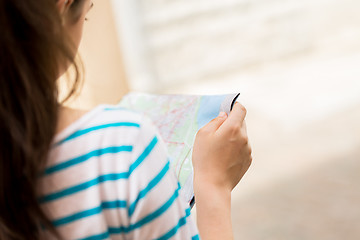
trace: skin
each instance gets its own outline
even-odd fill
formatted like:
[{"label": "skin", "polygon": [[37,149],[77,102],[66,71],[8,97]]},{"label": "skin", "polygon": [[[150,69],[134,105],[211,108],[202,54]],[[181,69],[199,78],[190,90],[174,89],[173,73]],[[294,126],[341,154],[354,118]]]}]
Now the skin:
[{"label": "skin", "polygon": [[[223,113],[202,128],[197,134],[193,151],[194,183],[194,190],[196,198],[197,214],[197,223],[201,238],[206,240],[211,239],[233,239],[233,235],[231,219],[231,192],[242,178],[248,169],[252,160],[251,153],[251,149],[248,142],[245,119],[246,113],[246,109],[237,102],[229,116]],[[78,49],[81,40],[85,18],[92,5],[91,0],[86,0],[82,14],[78,22],[74,23],[70,21],[67,15],[69,7],[74,1],[58,0],[57,6],[64,19],[64,26],[71,36],[73,41]],[[86,112],[68,108],[62,107],[60,111],[59,122],[57,132],[59,132],[80,118]]]},{"label": "skin", "polygon": [[58,8],[60,12],[63,17],[64,26],[65,28],[68,32],[72,39],[72,40],[76,47],[77,50],[79,46],[82,38],[83,33],[83,29],[86,18],[87,13],[92,9],[93,3],[91,0],[85,0],[85,2],[82,9],[80,18],[75,22],[71,21],[71,16],[69,16],[69,12],[68,11],[71,5],[73,4],[74,0],[58,0],[57,5]]}]

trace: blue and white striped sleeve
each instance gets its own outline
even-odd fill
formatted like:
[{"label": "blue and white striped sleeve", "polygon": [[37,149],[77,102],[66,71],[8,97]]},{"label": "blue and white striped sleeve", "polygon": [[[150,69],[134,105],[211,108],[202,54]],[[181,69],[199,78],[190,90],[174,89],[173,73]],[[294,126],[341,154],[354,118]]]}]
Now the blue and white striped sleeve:
[{"label": "blue and white striped sleeve", "polygon": [[140,131],[133,148],[129,179],[128,184],[128,209],[129,225],[122,229],[128,239],[199,239],[198,230],[190,215],[190,209],[185,199],[180,192],[180,186],[167,158],[167,153],[165,145],[152,124],[148,119],[144,119],[141,124]]}]

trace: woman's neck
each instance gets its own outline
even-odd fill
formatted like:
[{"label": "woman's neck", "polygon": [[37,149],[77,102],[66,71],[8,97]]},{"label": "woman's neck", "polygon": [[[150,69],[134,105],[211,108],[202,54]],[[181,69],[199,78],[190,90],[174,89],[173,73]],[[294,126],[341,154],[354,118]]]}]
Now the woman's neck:
[{"label": "woman's neck", "polygon": [[84,110],[76,109],[71,108],[62,106],[60,109],[57,127],[56,132],[56,134],[59,133],[76,121],[82,117],[82,116],[88,112],[89,111]]}]

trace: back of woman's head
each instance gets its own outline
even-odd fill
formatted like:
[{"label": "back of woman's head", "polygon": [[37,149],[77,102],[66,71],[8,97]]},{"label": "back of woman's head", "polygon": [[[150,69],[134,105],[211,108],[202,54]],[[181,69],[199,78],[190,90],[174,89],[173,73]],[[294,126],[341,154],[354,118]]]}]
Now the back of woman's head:
[{"label": "back of woman's head", "polygon": [[56,6],[56,0],[0,0],[0,138],[0,239],[39,239],[41,231],[45,228],[57,236],[56,232],[38,202],[37,182],[46,162],[48,152],[56,129],[59,106],[56,80],[59,76],[61,67],[73,62],[74,51],[62,25],[62,19]]}]

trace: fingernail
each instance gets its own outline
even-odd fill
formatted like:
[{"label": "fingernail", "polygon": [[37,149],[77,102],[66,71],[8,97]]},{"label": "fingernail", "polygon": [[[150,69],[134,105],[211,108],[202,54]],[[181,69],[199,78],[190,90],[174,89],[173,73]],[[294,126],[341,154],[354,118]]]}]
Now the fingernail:
[{"label": "fingernail", "polygon": [[221,118],[224,118],[228,115],[224,112],[220,112],[218,116]]}]

